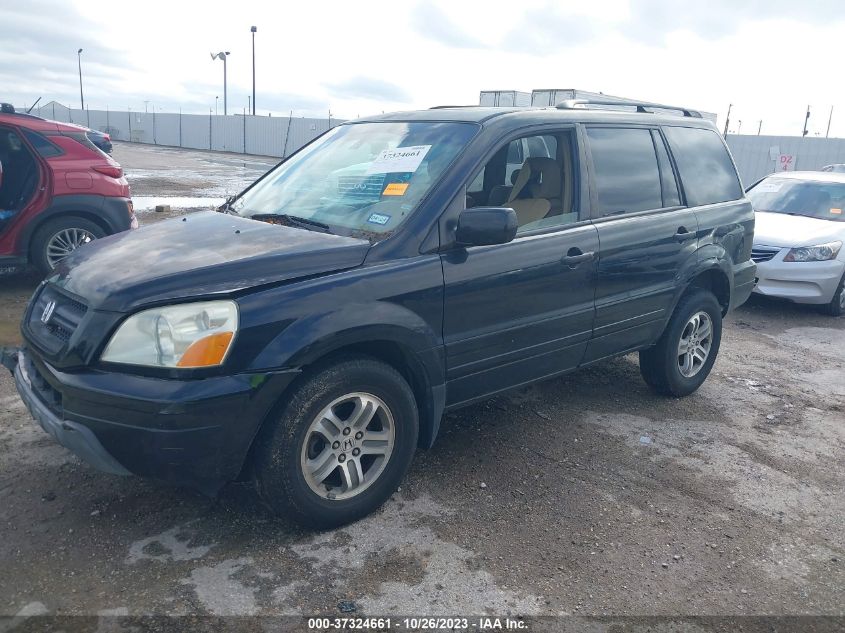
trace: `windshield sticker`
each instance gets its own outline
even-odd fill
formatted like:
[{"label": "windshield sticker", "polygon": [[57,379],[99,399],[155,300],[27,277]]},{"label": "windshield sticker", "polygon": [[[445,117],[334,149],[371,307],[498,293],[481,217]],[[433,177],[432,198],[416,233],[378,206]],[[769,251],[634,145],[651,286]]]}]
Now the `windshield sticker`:
[{"label": "windshield sticker", "polygon": [[367,222],[380,225],[386,225],[390,221],[391,217],[390,215],[375,213],[373,213],[368,217]]},{"label": "windshield sticker", "polygon": [[418,146],[401,147],[390,149],[382,150],[369,167],[366,172],[367,175],[381,173],[411,173],[416,172],[427,153],[430,149],[432,145],[422,145]]},{"label": "windshield sticker", "polygon": [[840,208],[830,208],[830,213],[832,214],[836,214],[841,215],[842,213],[842,209]]},{"label": "windshield sticker", "polygon": [[782,187],[784,183],[776,181],[771,181],[767,182],[763,182],[758,185],[752,190],[756,193],[775,193],[779,191]]},{"label": "windshield sticker", "polygon": [[389,183],[382,193],[383,196],[403,196],[406,192],[409,186],[409,183]]}]

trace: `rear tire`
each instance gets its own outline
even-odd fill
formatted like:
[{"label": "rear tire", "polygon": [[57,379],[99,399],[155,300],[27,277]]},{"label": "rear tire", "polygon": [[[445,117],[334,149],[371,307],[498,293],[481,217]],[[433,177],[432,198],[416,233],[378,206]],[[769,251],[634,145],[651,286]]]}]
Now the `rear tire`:
[{"label": "rear tire", "polygon": [[49,275],[61,259],[83,244],[105,236],[106,232],[97,224],[87,219],[76,216],[65,216],[48,221],[36,231],[32,241],[32,251],[30,257],[31,262],[43,276]]},{"label": "rear tire", "polygon": [[845,314],[845,276],[843,276],[839,283],[836,291],[830,303],[823,306],[822,311],[829,316],[839,317]]},{"label": "rear tire", "polygon": [[365,357],[351,357],[317,368],[284,397],[285,403],[274,419],[268,420],[257,439],[254,475],[260,497],[274,513],[318,529],[325,529],[345,524],[366,516],[383,504],[397,489],[409,467],[416,447],[418,432],[418,414],[414,396],[408,384],[396,370],[381,362]]},{"label": "rear tire", "polygon": [[641,373],[646,383],[660,394],[678,397],[689,395],[698,389],[710,373],[719,350],[722,330],[722,320],[721,307],[713,294],[703,289],[694,288],[680,300],[663,334],[654,346],[639,353]]}]

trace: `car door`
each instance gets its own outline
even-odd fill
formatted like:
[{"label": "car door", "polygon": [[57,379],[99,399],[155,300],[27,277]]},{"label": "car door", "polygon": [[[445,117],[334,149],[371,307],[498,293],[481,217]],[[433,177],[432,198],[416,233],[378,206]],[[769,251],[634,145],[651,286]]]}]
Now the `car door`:
[{"label": "car door", "polygon": [[[574,368],[580,363],[593,326],[593,294],[599,234],[583,211],[587,200],[586,176],[579,167],[582,155],[573,127],[542,132],[555,137],[554,157],[533,157],[557,161],[562,168],[560,213],[521,226],[515,239],[508,244],[451,249],[441,255],[445,283],[444,318],[447,376],[447,406],[456,406],[500,391]],[[510,177],[507,168],[507,148],[503,147],[485,167],[484,190],[488,192],[501,188]],[[473,194],[476,206],[488,206],[479,191]]]},{"label": "car door", "polygon": [[671,308],[682,266],[697,250],[698,219],[692,210],[681,205],[678,184],[661,131],[646,127],[589,125],[584,128],[591,165],[591,204],[593,225],[597,228],[600,246],[595,297],[596,313],[593,336],[586,350],[584,364],[651,344],[659,335]]}]

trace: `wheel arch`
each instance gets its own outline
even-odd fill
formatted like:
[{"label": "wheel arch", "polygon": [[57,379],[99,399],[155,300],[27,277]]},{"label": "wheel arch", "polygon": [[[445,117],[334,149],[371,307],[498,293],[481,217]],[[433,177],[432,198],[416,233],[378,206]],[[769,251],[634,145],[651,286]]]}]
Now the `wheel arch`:
[{"label": "wheel arch", "polygon": [[48,223],[57,219],[72,217],[78,217],[92,222],[98,226],[107,234],[112,233],[112,228],[104,219],[101,212],[102,200],[100,200],[99,207],[95,202],[77,201],[68,203],[62,202],[57,198],[55,203],[36,216],[25,228],[19,240],[19,252],[31,262],[35,236],[40,229]]}]

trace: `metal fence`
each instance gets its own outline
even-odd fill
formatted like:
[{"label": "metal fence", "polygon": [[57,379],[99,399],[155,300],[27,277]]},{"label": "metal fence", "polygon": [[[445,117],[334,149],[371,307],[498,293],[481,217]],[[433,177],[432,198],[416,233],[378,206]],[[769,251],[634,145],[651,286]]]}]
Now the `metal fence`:
[{"label": "metal fence", "polygon": [[794,170],[816,170],[831,163],[845,163],[845,139],[809,137],[776,136],[728,135],[727,142],[735,161],[744,185],[749,186],[766,175],[775,172],[779,166],[779,157],[783,155],[792,157],[791,166]]},{"label": "metal fence", "polygon": [[[33,114],[54,120],[70,122],[107,132],[117,140],[199,149],[235,152],[265,156],[286,157],[317,136],[343,121],[335,119],[244,116],[240,114],[230,116],[73,109],[54,102],[33,110]],[[727,140],[743,182],[746,186],[777,170],[779,155],[792,156],[794,170],[814,170],[831,163],[845,163],[845,139],[809,137],[728,135]]]},{"label": "metal fence", "polygon": [[329,129],[344,121],[337,119],[253,116],[237,114],[229,116],[104,110],[85,110],[69,108],[53,102],[32,110],[32,114],[57,121],[74,123],[108,133],[115,140],[181,147],[279,157],[287,156]]}]

